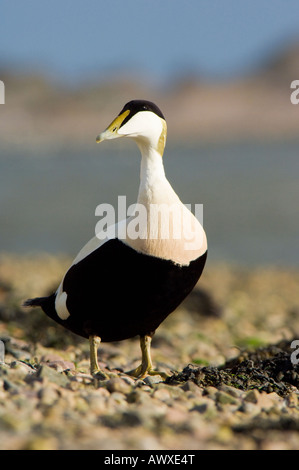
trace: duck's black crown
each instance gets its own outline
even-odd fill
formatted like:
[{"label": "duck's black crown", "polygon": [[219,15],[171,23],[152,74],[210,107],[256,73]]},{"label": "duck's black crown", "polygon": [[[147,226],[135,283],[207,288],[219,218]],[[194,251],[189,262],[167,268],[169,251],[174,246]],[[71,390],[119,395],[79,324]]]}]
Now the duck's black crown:
[{"label": "duck's black crown", "polygon": [[122,127],[130,118],[131,120],[132,116],[142,111],[149,111],[154,113],[161,118],[165,120],[165,118],[163,114],[156,104],[150,101],[144,100],[132,100],[125,105],[119,114],[120,115],[126,111],[129,110],[130,112],[126,118],[124,120],[121,125]]}]

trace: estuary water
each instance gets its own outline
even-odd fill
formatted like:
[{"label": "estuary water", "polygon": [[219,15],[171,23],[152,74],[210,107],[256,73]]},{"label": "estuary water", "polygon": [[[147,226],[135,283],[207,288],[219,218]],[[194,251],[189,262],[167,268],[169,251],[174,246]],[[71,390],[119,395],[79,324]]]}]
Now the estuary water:
[{"label": "estuary water", "polygon": [[[203,204],[203,220],[209,243],[209,260],[217,262],[227,262],[244,266],[271,265],[299,268],[299,140],[275,142],[246,142],[197,145],[168,143],[164,156],[164,161],[167,177],[184,204]],[[86,150],[78,149],[67,150],[53,146],[37,150],[20,149],[12,151],[0,148],[0,251],[24,254],[38,252],[65,253],[74,256],[88,240],[94,236],[95,226],[99,219],[94,215],[98,204],[106,203],[113,204],[117,210],[118,196],[126,196],[127,206],[135,202],[138,190],[140,158],[138,148],[132,143],[124,140],[88,146]]]}]

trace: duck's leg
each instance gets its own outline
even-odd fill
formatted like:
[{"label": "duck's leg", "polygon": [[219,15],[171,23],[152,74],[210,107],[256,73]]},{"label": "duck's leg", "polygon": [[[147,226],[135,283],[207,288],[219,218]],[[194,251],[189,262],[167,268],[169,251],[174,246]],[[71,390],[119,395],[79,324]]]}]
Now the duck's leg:
[{"label": "duck's leg", "polygon": [[90,369],[91,375],[95,376],[96,378],[101,380],[106,379],[108,378],[106,374],[100,370],[98,363],[97,351],[100,343],[101,342],[101,338],[97,336],[93,335],[89,335],[90,353]]},{"label": "duck's leg", "polygon": [[137,378],[143,378],[147,375],[159,375],[165,379],[169,376],[165,372],[161,372],[153,369],[150,350],[151,346],[152,336],[148,335],[143,335],[145,336],[140,336],[140,344],[142,356],[142,363],[136,368],[126,373]]}]

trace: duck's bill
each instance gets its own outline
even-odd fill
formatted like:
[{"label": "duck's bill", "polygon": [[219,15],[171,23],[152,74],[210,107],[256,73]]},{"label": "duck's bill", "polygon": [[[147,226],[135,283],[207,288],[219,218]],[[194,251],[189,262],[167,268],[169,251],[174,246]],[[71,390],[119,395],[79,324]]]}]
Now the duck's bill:
[{"label": "duck's bill", "polygon": [[116,117],[113,121],[107,128],[107,129],[98,135],[95,142],[99,143],[105,140],[107,140],[114,139],[119,137],[123,137],[123,134],[119,134],[118,132],[124,121],[130,112],[131,111],[127,110],[126,111]]}]

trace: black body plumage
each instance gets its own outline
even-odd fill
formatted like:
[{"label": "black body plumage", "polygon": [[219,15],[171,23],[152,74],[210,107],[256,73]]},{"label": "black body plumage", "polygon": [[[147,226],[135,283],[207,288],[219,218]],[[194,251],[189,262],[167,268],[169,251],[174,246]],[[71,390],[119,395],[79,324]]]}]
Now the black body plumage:
[{"label": "black body plumage", "polygon": [[40,305],[46,314],[60,324],[77,334],[87,338],[91,335],[99,336],[103,342],[118,341],[138,335],[144,335],[153,333],[163,321],[184,299],[191,291],[200,277],[206,261],[207,252],[186,266],[180,266],[170,261],[139,253],[118,239],[108,241],[76,264],[72,265],[66,274],[63,283],[63,290],[67,295],[66,305],[70,315],[66,320],[62,320],[55,311],[55,293],[48,297],[29,300],[25,305],[32,306]]}]

